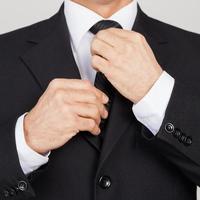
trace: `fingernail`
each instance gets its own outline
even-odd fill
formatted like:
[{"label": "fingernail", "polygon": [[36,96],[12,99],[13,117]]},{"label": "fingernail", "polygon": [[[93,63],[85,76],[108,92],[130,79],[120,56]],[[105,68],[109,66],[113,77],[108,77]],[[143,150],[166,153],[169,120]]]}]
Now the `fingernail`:
[{"label": "fingernail", "polygon": [[100,134],[101,131],[99,127],[97,134]]},{"label": "fingernail", "polygon": [[103,97],[103,100],[106,104],[109,100],[109,99],[105,94]]},{"label": "fingernail", "polygon": [[106,119],[108,116],[108,111],[106,109],[104,112],[104,118]]}]

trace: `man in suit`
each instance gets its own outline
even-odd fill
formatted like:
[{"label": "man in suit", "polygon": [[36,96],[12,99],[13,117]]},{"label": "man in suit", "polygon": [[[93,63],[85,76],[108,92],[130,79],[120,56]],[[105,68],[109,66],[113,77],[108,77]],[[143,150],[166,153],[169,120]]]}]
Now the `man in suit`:
[{"label": "man in suit", "polygon": [[136,0],[78,0],[74,1],[66,0],[57,13],[49,19],[35,24],[0,36],[0,154],[0,199],[19,200],[94,200],[191,200],[196,199],[196,185],[200,185],[200,103],[200,88],[199,84],[200,62],[199,50],[200,46],[200,36],[163,23],[151,18],[144,14],[138,5]]}]

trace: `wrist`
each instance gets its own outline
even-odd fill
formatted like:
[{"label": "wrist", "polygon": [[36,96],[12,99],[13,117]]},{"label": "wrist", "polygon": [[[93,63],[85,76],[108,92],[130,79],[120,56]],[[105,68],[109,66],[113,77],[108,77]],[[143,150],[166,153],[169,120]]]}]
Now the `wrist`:
[{"label": "wrist", "polygon": [[152,75],[152,77],[147,83],[147,84],[140,88],[138,88],[139,90],[137,94],[137,95],[134,96],[132,101],[135,105],[136,104],[140,101],[141,101],[141,99],[145,97],[157,81],[161,76],[163,72],[162,68],[161,67],[153,77]]},{"label": "wrist", "polygon": [[47,149],[47,151],[40,149],[38,144],[37,139],[36,142],[32,142],[35,141],[35,140],[32,136],[35,134],[33,132],[32,134],[31,127],[31,121],[29,117],[29,113],[27,113],[24,118],[24,136],[26,144],[34,151],[39,154],[42,155],[47,155],[50,150],[48,151]]}]

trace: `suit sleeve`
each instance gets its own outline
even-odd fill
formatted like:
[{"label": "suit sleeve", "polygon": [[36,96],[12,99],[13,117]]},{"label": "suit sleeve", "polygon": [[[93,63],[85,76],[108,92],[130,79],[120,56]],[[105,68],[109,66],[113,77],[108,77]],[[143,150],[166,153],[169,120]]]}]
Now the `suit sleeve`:
[{"label": "suit sleeve", "polygon": [[143,127],[142,132],[143,135],[155,144],[156,147],[163,156],[178,167],[189,179],[197,185],[200,185],[200,92],[198,88],[194,88],[188,85],[183,84],[176,80],[170,100],[166,110],[165,116],[163,122],[159,131],[155,137],[146,137],[149,132],[146,128]]},{"label": "suit sleeve", "polygon": [[20,163],[20,165],[25,175],[28,175],[33,172],[40,168],[41,166],[46,164],[48,162],[49,158],[50,152],[45,155],[43,155],[39,154],[32,149],[28,146],[25,140],[23,124],[24,124],[24,118],[26,114],[26,113],[21,116],[18,119],[16,123],[15,132],[15,137],[17,150],[18,156]]},{"label": "suit sleeve", "polygon": [[22,170],[20,165],[16,147],[15,138],[15,127],[17,119],[18,118],[13,118],[15,119],[12,119],[7,122],[0,125],[0,199],[24,200],[34,196],[35,195],[30,183],[30,178],[26,177]]}]

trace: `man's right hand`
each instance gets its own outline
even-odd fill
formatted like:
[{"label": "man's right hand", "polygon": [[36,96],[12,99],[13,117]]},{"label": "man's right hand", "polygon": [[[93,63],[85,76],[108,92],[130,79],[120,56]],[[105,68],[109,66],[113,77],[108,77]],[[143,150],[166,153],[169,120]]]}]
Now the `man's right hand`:
[{"label": "man's right hand", "polygon": [[108,113],[104,105],[108,102],[108,97],[102,92],[90,84],[90,82],[86,80],[68,79],[53,79],[50,83],[47,89],[41,97],[36,105],[26,116],[24,120],[24,126],[25,138],[28,145],[35,151],[41,154],[44,154],[54,149],[61,147],[80,131],[88,131],[92,133],[90,134],[97,135],[100,133],[99,125],[101,121],[101,118],[107,119]]}]

